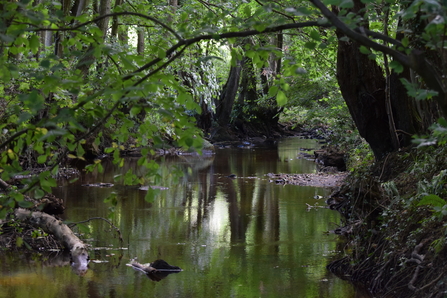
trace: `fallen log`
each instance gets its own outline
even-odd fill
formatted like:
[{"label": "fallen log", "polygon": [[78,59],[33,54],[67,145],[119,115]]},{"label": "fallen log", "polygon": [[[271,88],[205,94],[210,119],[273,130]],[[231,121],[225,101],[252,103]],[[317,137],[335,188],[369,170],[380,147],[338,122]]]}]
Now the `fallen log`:
[{"label": "fallen log", "polygon": [[72,265],[76,270],[78,274],[84,274],[87,270],[87,265],[89,260],[89,256],[87,250],[87,245],[82,242],[65,223],[46,213],[38,211],[32,211],[21,208],[17,208],[15,211],[15,215],[18,220],[29,222],[33,227],[40,228],[47,233],[53,235],[62,245],[62,246],[70,251],[72,261]]},{"label": "fallen log", "polygon": [[183,271],[180,267],[176,266],[169,265],[166,261],[160,259],[148,264],[142,264],[138,263],[134,258],[130,263],[126,265],[138,271],[145,273],[148,278],[154,281],[159,281],[162,279],[166,278],[169,274],[176,273]]}]

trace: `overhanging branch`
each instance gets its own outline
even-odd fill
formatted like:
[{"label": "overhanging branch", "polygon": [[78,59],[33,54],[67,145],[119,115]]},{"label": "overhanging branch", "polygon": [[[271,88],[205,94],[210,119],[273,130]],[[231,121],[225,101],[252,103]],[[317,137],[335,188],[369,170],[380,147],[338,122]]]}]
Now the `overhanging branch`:
[{"label": "overhanging branch", "polygon": [[[413,70],[419,74],[429,88],[438,92],[438,95],[434,97],[443,113],[443,116],[447,116],[447,92],[440,76],[430,62],[426,59],[423,51],[416,49],[412,49],[408,56],[407,55],[381,44],[377,43],[369,38],[364,30],[360,30],[360,32],[365,32],[365,34],[359,33],[351,29],[345,24],[319,0],[310,0],[333,25],[348,37],[362,45],[380,52],[387,54],[404,66]],[[384,41],[385,40],[383,35],[375,33],[375,37],[381,36]],[[371,31],[367,32],[371,35]],[[386,41],[390,40],[388,37]]]},{"label": "overhanging branch", "polygon": [[[410,63],[409,58],[405,55],[395,50],[375,42],[366,36],[366,32],[365,34],[358,33],[350,28],[344,23],[319,0],[310,0],[321,12],[330,22],[334,26],[341,31],[348,37],[362,45],[384,53],[389,55],[402,64],[403,66],[410,67]],[[375,36],[379,36],[378,34],[374,34]],[[381,35],[383,40],[384,35]],[[371,31],[368,32],[372,35]]]}]

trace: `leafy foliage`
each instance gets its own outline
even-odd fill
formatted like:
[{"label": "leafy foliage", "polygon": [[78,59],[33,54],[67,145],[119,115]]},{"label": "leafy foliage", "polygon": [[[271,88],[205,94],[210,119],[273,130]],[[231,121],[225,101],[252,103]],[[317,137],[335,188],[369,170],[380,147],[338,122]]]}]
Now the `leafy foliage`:
[{"label": "leafy foliage", "polygon": [[[283,110],[282,119],[286,122],[298,117],[310,125],[329,125],[338,127],[340,132],[355,131],[335,81],[335,66],[337,38],[327,21],[335,22],[323,4],[339,6],[338,20],[347,26],[335,25],[347,35],[340,39],[358,39],[356,29],[364,20],[348,10],[353,7],[353,1],[278,1],[272,2],[232,0],[213,4],[200,1],[181,1],[180,5],[166,5],[165,1],[115,3],[110,11],[97,14],[106,5],[104,0],[85,6],[69,7],[70,3],[21,1],[17,2],[0,0],[0,106],[2,180],[8,181],[19,175],[26,176],[37,166],[42,170],[24,181],[26,187],[21,190],[13,189],[0,203],[5,208],[11,208],[23,201],[23,193],[30,193],[39,198],[55,186],[59,168],[69,160],[84,160],[89,153],[98,154],[103,151],[111,155],[117,165],[124,164],[119,152],[129,148],[143,148],[140,164],[148,168],[148,176],[157,170],[147,158],[156,148],[171,145],[193,149],[200,152],[202,132],[196,126],[196,117],[206,111],[213,111],[230,65],[247,58],[253,66],[255,100],[244,98],[234,107],[244,109],[241,115],[259,117],[254,111],[267,110],[274,118]],[[416,99],[438,99],[443,93],[434,84],[423,88],[415,83],[437,81],[428,79],[425,73],[408,59],[412,48],[421,45],[435,51],[444,51],[446,9],[436,1],[417,1],[410,5],[398,2],[392,4],[363,1],[366,5],[371,29],[384,32],[396,28],[400,18],[409,22],[419,11],[431,20],[420,32],[413,32],[414,38],[405,35],[400,41],[375,35],[383,44],[376,43],[374,38],[361,41],[360,51],[379,61],[385,59],[377,53],[384,52],[394,59],[389,66],[399,73],[400,67],[411,67],[421,77],[413,83],[403,82]],[[87,170],[103,170],[100,160],[92,160]],[[127,175],[125,183],[139,183],[141,177]],[[438,138],[443,143],[440,123]],[[408,33],[409,28],[399,28]]]}]

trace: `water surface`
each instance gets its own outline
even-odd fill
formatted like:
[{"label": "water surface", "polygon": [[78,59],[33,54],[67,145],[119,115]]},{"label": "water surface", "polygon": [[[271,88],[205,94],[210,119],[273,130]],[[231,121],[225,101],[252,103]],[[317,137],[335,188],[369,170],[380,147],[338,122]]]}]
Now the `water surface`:
[{"label": "water surface", "polygon": [[[311,173],[316,171],[315,163],[298,157],[301,148],[319,148],[316,141],[291,138],[279,141],[274,147],[256,148],[218,148],[215,155],[206,157],[183,156],[160,161],[159,176],[151,182],[164,187],[152,203],[145,201],[146,191],[121,185],[114,180],[114,176],[125,173],[130,167],[140,171],[135,160],[129,159],[123,169],[117,169],[110,163],[104,163],[105,171],[84,176],[74,184],[57,188],[53,192],[66,202],[65,219],[75,222],[95,217],[106,217],[114,210],[111,220],[122,232],[124,244],[120,244],[115,230],[102,220],[94,220],[84,223],[91,231],[83,235],[93,248],[89,269],[83,277],[75,274],[63,256],[30,257],[25,254],[1,253],[0,297],[204,297],[357,297],[352,285],[332,275],[325,267],[337,251],[338,237],[325,232],[335,228],[340,219],[336,212],[323,208],[308,210],[306,204],[323,206],[325,202],[314,199],[316,195],[327,196],[328,190],[322,188],[277,185],[268,181],[267,173]],[[136,256],[143,264],[160,258],[185,270],[156,282],[124,265]],[[82,184],[108,182],[116,184],[109,188],[86,187]],[[116,194],[116,206],[103,201],[112,193]],[[227,178],[232,173],[237,178]],[[184,173],[181,178],[175,173]]]}]

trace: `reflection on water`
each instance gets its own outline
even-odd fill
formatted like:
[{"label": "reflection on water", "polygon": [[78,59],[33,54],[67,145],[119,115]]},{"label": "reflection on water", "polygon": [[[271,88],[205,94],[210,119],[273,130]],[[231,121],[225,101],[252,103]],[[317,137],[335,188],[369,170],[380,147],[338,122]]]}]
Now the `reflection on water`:
[{"label": "reflection on water", "polygon": [[[304,173],[315,172],[314,162],[296,158],[301,148],[317,148],[316,141],[291,138],[280,141],[275,148],[218,149],[214,156],[202,158],[191,156],[167,159],[160,163],[159,176],[154,182],[169,189],[159,190],[159,196],[151,203],[144,201],[146,191],[116,184],[113,176],[130,168],[137,169],[136,160],[129,160],[124,169],[115,170],[112,164],[104,164],[105,172],[85,176],[73,185],[56,188],[54,193],[66,202],[66,220],[79,221],[94,217],[108,217],[110,205],[103,202],[112,192],[116,193],[117,203],[112,221],[122,232],[126,247],[121,250],[116,232],[102,220],[94,220],[87,223],[92,233],[85,236],[95,249],[91,253],[92,262],[86,275],[82,277],[73,274],[69,266],[61,266],[42,259],[30,260],[25,255],[1,254],[0,297],[232,297],[357,297],[352,286],[329,273],[325,267],[337,248],[337,236],[324,233],[334,227],[339,220],[336,212],[322,208],[306,211],[306,204],[325,204],[314,199],[314,195],[327,195],[327,189],[295,186],[280,186],[268,182],[266,173]],[[135,272],[125,265],[136,256],[141,263],[162,259],[183,269],[180,273],[171,275],[159,282],[152,281],[139,272]],[[82,187],[83,183],[109,182],[116,185],[110,188]],[[183,173],[182,178],[175,175],[179,171]],[[228,178],[233,173],[237,178]]]}]

